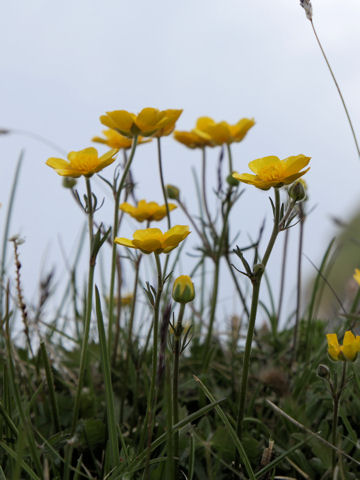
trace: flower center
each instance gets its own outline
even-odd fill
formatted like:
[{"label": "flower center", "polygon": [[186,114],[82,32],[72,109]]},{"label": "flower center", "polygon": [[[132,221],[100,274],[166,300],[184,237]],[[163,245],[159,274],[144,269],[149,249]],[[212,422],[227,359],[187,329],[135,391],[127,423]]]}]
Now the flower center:
[{"label": "flower center", "polygon": [[262,180],[266,181],[270,181],[279,180],[283,178],[283,169],[281,165],[270,165],[272,166],[264,167],[258,174],[258,175]]}]

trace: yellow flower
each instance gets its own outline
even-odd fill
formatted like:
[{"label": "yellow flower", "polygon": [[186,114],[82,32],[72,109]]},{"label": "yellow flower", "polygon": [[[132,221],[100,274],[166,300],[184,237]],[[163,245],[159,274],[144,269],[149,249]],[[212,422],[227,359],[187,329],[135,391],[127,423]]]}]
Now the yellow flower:
[{"label": "yellow flower", "polygon": [[183,110],[168,110],[160,111],[154,108],[144,108],[138,115],[122,110],[108,112],[100,117],[101,123],[127,137],[131,138],[137,135],[141,135],[146,137],[155,135],[160,136],[165,135],[169,135],[174,128],[177,119]]},{"label": "yellow flower", "polygon": [[[130,149],[132,145],[132,139],[129,138],[122,135],[116,131],[112,129],[103,130],[103,135],[104,133],[105,138],[97,136],[93,137],[92,140],[94,142],[105,144],[111,148],[120,149]],[[138,137],[138,144],[151,142],[151,139],[146,139],[145,141],[142,137]]]},{"label": "yellow flower", "polygon": [[70,152],[67,157],[69,161],[59,158],[49,158],[46,162],[47,165],[55,169],[55,170],[59,175],[69,177],[78,177],[82,175],[89,177],[111,164],[115,159],[114,157],[118,150],[111,150],[99,158],[96,148],[90,147],[79,151]]},{"label": "yellow flower", "polygon": [[169,120],[168,124],[159,130],[154,134],[154,137],[158,137],[167,136],[172,133],[175,127],[176,122],[180,116],[183,110],[175,109],[168,109],[163,112],[168,119]]},{"label": "yellow flower", "polygon": [[175,281],[173,287],[172,296],[175,301],[181,303],[187,303],[191,301],[195,298],[195,292],[193,283],[189,275],[180,275]]},{"label": "yellow flower", "polygon": [[357,354],[360,350],[360,336],[356,336],[350,331],[346,331],[344,337],[343,341],[343,345],[340,346],[336,334],[327,334],[328,352],[331,358],[336,361],[341,360],[345,361],[346,360],[355,361]]},{"label": "yellow flower", "polygon": [[[166,205],[160,205],[155,202],[147,202],[144,200],[140,200],[136,207],[133,206],[126,202],[122,203],[119,207],[121,210],[130,215],[138,221],[143,222],[144,220],[151,221],[159,221],[163,219],[167,214],[166,209]],[[171,211],[177,208],[176,204],[168,203],[169,209]]]},{"label": "yellow flower", "polygon": [[255,175],[244,173],[243,174],[233,173],[234,178],[240,181],[254,186],[263,190],[267,190],[271,187],[279,187],[290,184],[303,175],[310,169],[310,167],[301,172],[300,170],[308,164],[311,158],[301,154],[302,155],[292,156],[281,160],[275,156],[270,156],[254,160],[249,163],[249,167],[255,174]]},{"label": "yellow flower", "polygon": [[144,253],[148,254],[153,252],[156,253],[168,253],[178,246],[187,236],[190,232],[189,227],[187,226],[178,225],[173,227],[163,234],[159,228],[150,228],[142,230],[136,230],[133,235],[133,241],[125,238],[115,238],[115,243],[131,248],[139,249]]},{"label": "yellow flower", "polygon": [[129,293],[121,297],[121,305],[124,306],[128,306],[132,304],[133,298],[133,294],[131,293]]},{"label": "yellow flower", "polygon": [[353,276],[354,280],[356,281],[359,286],[360,286],[360,270],[357,268],[355,268],[355,272]]},{"label": "yellow flower", "polygon": [[216,123],[211,117],[199,117],[195,131],[195,132],[201,136],[205,134],[206,138],[210,137],[211,141],[214,145],[220,145],[229,144],[242,141],[249,129],[253,127],[255,123],[254,119],[242,118],[235,125],[231,125],[224,121]]},{"label": "yellow flower", "polygon": [[174,131],[174,138],[179,142],[192,149],[201,148],[208,146],[212,147],[213,144],[209,135],[201,130],[201,118],[199,118],[196,123],[196,127],[190,131]]}]

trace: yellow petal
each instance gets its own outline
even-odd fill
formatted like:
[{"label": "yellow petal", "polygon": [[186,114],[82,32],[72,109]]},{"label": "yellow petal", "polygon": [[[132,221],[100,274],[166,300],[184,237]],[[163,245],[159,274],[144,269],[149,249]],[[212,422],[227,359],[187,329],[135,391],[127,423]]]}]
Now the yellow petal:
[{"label": "yellow petal", "polygon": [[296,156],[291,156],[283,160],[284,165],[285,169],[285,173],[288,177],[289,176],[299,172],[303,168],[308,164],[311,158],[301,154]]},{"label": "yellow petal", "polygon": [[353,276],[354,279],[358,284],[360,287],[360,269],[356,268],[355,267],[355,272]]},{"label": "yellow petal", "polygon": [[136,248],[134,244],[133,245],[133,241],[126,238],[118,237],[117,236],[114,240],[114,242],[120,245],[122,245],[131,248]]},{"label": "yellow petal", "polygon": [[261,170],[266,169],[270,167],[278,167],[282,164],[281,163],[280,159],[276,156],[266,156],[268,157],[259,158],[252,161],[248,164],[249,168],[256,174],[260,174]]},{"label": "yellow petal", "polygon": [[339,361],[340,348],[336,334],[327,334],[326,337],[327,337],[328,347],[328,352],[331,357],[332,358],[337,361],[338,359]]},{"label": "yellow petal", "polygon": [[196,123],[196,129],[200,130],[207,131],[208,127],[211,126],[215,125],[215,121],[212,118],[204,116],[204,117],[199,117]]}]

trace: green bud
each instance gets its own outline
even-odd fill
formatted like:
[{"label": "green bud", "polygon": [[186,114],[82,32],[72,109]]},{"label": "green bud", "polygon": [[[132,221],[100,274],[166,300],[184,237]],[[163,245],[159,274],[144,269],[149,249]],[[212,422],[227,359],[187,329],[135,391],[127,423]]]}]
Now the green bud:
[{"label": "green bud", "polygon": [[64,177],[62,183],[63,187],[66,188],[71,189],[76,185],[77,181],[75,178],[69,177]]},{"label": "green bud", "polygon": [[168,198],[171,199],[175,200],[179,200],[180,190],[176,186],[172,185],[166,185],[166,193]]},{"label": "green bud", "polygon": [[172,296],[175,301],[179,303],[187,303],[191,301],[195,298],[195,292],[193,283],[191,279],[188,275],[181,275],[175,280],[173,288]]},{"label": "green bud", "polygon": [[294,201],[299,202],[305,200],[306,196],[306,186],[305,186],[303,181],[298,180],[289,187],[288,191],[289,195]]},{"label": "green bud", "polygon": [[322,378],[329,379],[330,377],[330,370],[327,366],[323,364],[319,364],[317,371],[318,376]]},{"label": "green bud", "polygon": [[231,175],[233,174],[229,174],[226,179],[226,181],[229,185],[234,187],[238,186],[240,182]]}]

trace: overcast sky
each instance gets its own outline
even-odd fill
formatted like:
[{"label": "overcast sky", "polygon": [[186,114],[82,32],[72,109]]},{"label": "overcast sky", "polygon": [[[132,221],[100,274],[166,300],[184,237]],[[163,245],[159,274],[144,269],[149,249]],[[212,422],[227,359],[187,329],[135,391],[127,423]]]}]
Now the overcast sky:
[{"label": "overcast sky", "polygon": [[[109,110],[122,109],[137,112],[147,106],[161,108],[184,108],[176,128],[183,130],[192,129],[198,116],[206,115],[233,123],[243,117],[254,117],[257,123],[243,142],[234,146],[234,169],[245,173],[249,161],[267,155],[277,155],[281,158],[301,153],[311,156],[311,171],[305,176],[309,186],[310,206],[316,206],[306,225],[305,253],[318,264],[328,241],[337,231],[329,217],[336,216],[346,220],[358,209],[360,197],[360,163],[340,101],[305,15],[297,0],[161,0],[147,1],[85,0],[54,2],[35,0],[2,1],[0,21],[0,39],[1,51],[0,126],[33,132],[48,138],[66,151],[77,150],[91,145],[91,137],[102,131],[98,116]],[[11,181],[19,152],[24,147],[25,156],[10,234],[20,233],[27,241],[21,248],[25,294],[29,299],[33,297],[41,270],[58,264],[58,275],[64,268],[59,246],[59,236],[67,253],[71,256],[84,219],[69,193],[61,187],[61,179],[44,163],[48,157],[60,155],[54,149],[21,135],[0,136],[1,179],[1,222],[5,217]],[[357,0],[313,0],[314,22],[347,101],[356,131],[360,133],[360,32],[359,28],[360,4]],[[190,167],[200,168],[200,152],[188,150],[170,137],[163,142],[165,182],[179,185],[190,209],[197,211]],[[248,232],[254,236],[266,212],[271,226],[270,209],[266,193],[248,186],[237,213],[232,216],[233,231],[240,230],[245,244]],[[155,143],[138,148],[134,166],[139,198],[161,201]],[[209,181],[209,190],[215,183],[215,167],[218,151],[209,153],[209,170],[215,165]],[[279,258],[276,252],[269,266],[275,284],[279,276]],[[110,222],[112,208],[109,199],[100,215]],[[186,223],[179,212],[173,213],[174,222]],[[136,225],[129,223],[122,234],[130,234]],[[227,313],[237,304],[222,302]],[[232,292],[222,291],[223,300],[231,298]],[[305,262],[306,273],[310,274],[313,268]],[[292,294],[292,286],[288,284],[288,294]],[[111,167],[106,174],[111,177]]]}]

